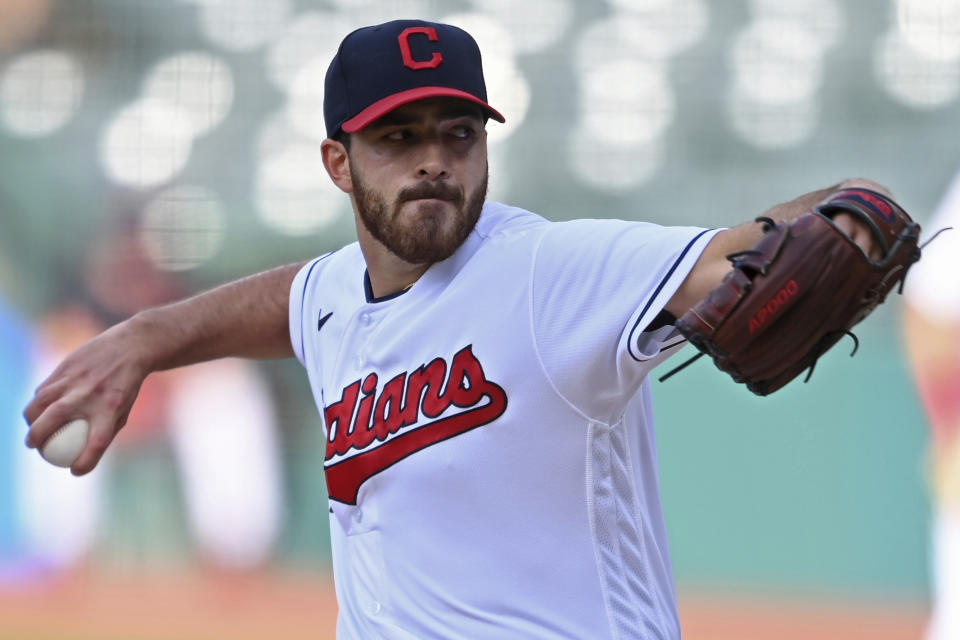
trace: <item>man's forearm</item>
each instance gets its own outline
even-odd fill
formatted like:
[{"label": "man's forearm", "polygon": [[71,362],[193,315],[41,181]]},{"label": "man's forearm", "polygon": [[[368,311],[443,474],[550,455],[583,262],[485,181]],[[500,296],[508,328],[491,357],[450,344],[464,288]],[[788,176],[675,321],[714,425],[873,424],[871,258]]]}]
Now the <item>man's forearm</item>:
[{"label": "man's forearm", "polygon": [[[763,236],[763,226],[752,220],[729,229],[715,238],[708,250],[717,256],[724,256],[753,247]],[[789,222],[807,213],[833,193],[842,188],[842,183],[827,188],[807,193],[787,202],[775,205],[760,215],[776,220]],[[717,280],[729,270],[729,265],[720,260],[716,260],[722,267],[722,272]]]},{"label": "man's forearm", "polygon": [[[678,318],[718,285],[731,268],[726,256],[752,248],[760,241],[764,233],[763,226],[752,220],[718,233],[713,237],[683,284],[666,306],[666,310]],[[811,211],[837,191],[848,188],[867,188],[889,196],[889,192],[882,186],[866,179],[851,179],[829,187],[804,194],[790,201],[773,206],[761,215],[777,221],[789,222]],[[865,244],[869,241],[867,229],[857,229],[851,220],[835,220],[856,242]]]},{"label": "man's forearm", "polygon": [[291,284],[301,265],[295,263],[233,282],[177,303],[145,311],[93,338],[70,354],[37,389],[34,397],[24,410],[24,417],[30,426],[26,442],[28,446],[39,447],[60,427],[70,421],[80,419],[88,421],[90,429],[85,449],[72,465],[74,474],[85,474],[95,466],[119,429],[124,425],[144,379],[152,372],[229,356],[275,358],[293,355],[288,334],[288,301]]},{"label": "man's forearm", "polygon": [[288,308],[291,283],[303,262],[276,268],[226,284],[179,302],[141,312],[129,320],[130,329],[144,341],[150,370],[168,369],[223,357],[280,358],[293,356],[288,329]]},{"label": "man's forearm", "polygon": [[[761,215],[777,221],[784,221],[789,222],[811,211],[837,191],[850,188],[864,188],[879,192],[892,198],[890,192],[880,184],[864,179],[850,179],[836,185],[804,194],[790,201],[775,205]],[[726,255],[752,247],[763,237],[763,227],[751,220],[727,231],[731,232],[717,237],[721,241],[716,248],[718,254]]]}]

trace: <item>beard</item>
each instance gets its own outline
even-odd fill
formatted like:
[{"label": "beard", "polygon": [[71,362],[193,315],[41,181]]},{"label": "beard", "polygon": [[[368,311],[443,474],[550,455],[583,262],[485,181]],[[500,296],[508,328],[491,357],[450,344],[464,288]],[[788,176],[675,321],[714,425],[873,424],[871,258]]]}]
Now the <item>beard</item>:
[{"label": "beard", "polygon": [[[449,183],[424,181],[414,186],[401,190],[391,207],[387,200],[369,186],[351,162],[354,196],[359,216],[367,231],[396,256],[411,264],[431,264],[448,258],[460,247],[474,228],[481,214],[488,186],[488,170],[485,170],[482,183],[469,197]],[[416,211],[404,216],[400,213],[404,203],[425,198],[436,198],[453,204],[457,210],[451,215],[442,203],[420,203]]]}]

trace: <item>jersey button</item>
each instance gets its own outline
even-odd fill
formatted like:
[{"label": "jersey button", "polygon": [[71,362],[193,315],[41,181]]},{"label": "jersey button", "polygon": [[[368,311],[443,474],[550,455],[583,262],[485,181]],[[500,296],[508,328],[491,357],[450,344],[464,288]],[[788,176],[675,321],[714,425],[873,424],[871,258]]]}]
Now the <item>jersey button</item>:
[{"label": "jersey button", "polygon": [[370,616],[376,616],[380,614],[382,610],[381,604],[377,601],[373,601],[368,604],[367,611]]},{"label": "jersey button", "polygon": [[360,317],[360,321],[362,325],[367,326],[372,325],[373,319],[370,314],[362,314]]}]

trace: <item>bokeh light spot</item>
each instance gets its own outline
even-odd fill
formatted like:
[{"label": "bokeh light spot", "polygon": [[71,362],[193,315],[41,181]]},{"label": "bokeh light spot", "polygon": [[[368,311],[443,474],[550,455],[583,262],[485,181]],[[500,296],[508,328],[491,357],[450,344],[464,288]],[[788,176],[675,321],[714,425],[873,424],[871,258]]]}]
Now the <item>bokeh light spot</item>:
[{"label": "bokeh light spot", "polygon": [[835,0],[751,0],[751,13],[755,21],[759,22],[792,23],[802,28],[814,36],[814,42],[820,53],[835,45],[844,27],[843,15]]},{"label": "bokeh light spot", "polygon": [[514,0],[474,0],[473,4],[482,13],[495,17],[511,33],[517,52],[521,54],[528,54],[542,51],[555,44],[566,31],[572,19],[573,9],[570,0],[541,0],[525,2],[518,2]]},{"label": "bokeh light spot", "polygon": [[290,0],[198,0],[201,10],[201,26],[206,36],[213,42],[227,50],[236,51],[247,51],[254,50],[270,42],[282,32],[291,14]]},{"label": "bokeh light spot", "polygon": [[317,56],[310,59],[297,73],[288,91],[287,114],[292,125],[301,133],[318,141],[322,141],[327,137],[326,132],[323,108],[325,75],[329,62],[329,58],[325,56]]},{"label": "bokeh light spot", "polygon": [[256,182],[255,201],[261,220],[270,228],[281,233],[296,236],[308,235],[333,223],[348,207],[348,197],[333,185],[323,166],[320,145],[316,143],[295,142],[269,152],[261,159]]},{"label": "bokeh light spot", "polygon": [[[673,55],[693,45],[705,35],[709,22],[709,13],[707,5],[703,0],[611,0],[617,11],[611,21],[616,22],[626,17],[632,17],[640,20],[653,34],[657,34],[656,40],[665,55]],[[642,42],[637,45],[644,46]]]},{"label": "bokeh light spot", "polygon": [[960,3],[956,0],[897,0],[897,25],[905,43],[917,51],[922,56],[941,61],[957,61],[960,57]]},{"label": "bokeh light spot", "polygon": [[638,60],[624,59],[600,62],[582,76],[583,89],[580,95],[582,120],[586,128],[596,138],[614,146],[624,146],[647,143],[660,136],[673,119],[675,110],[675,99],[666,79],[664,67],[659,64]]},{"label": "bokeh light spot", "polygon": [[773,104],[789,103],[807,100],[816,93],[820,86],[822,65],[820,55],[823,49],[813,33],[798,23],[767,20],[753,23],[738,34],[731,52],[731,63],[734,79],[734,89],[758,102]]},{"label": "bokeh light spot", "polygon": [[340,42],[352,29],[341,15],[310,10],[295,17],[271,45],[267,55],[267,65],[268,75],[275,85],[285,91],[289,90],[297,75],[306,63],[315,59],[323,60],[328,64],[336,52]]},{"label": "bokeh light spot", "polygon": [[920,109],[928,109],[940,107],[949,103],[956,99],[960,90],[960,71],[956,62],[936,59],[922,55],[905,41],[901,33],[896,31],[884,35],[877,43],[874,56],[874,68],[878,81],[888,94],[898,102],[910,107]]},{"label": "bokeh light spot", "polygon": [[191,185],[181,185],[159,192],[144,208],[140,223],[140,240],[147,254],[157,267],[164,270],[181,271],[196,268],[214,257],[222,245],[226,219],[223,207],[216,193],[207,188]]},{"label": "bokeh light spot", "polygon": [[140,100],[122,109],[112,118],[101,138],[100,145],[101,159],[110,178],[118,183],[138,187],[153,186],[167,181],[183,169],[189,159],[192,147],[192,125],[181,112],[165,101],[150,98]]},{"label": "bokeh light spot", "polygon": [[5,127],[14,134],[26,137],[46,136],[53,133],[65,125],[75,113],[81,103],[84,91],[83,69],[75,56],[61,51],[43,50],[29,53],[13,59],[0,74],[0,116]]},{"label": "bokeh light spot", "polygon": [[156,65],[146,78],[143,96],[162,100],[184,112],[184,116],[194,136],[202,135],[221,123],[231,108],[234,96],[233,77],[229,66],[220,58],[204,52],[185,52],[167,58]]}]

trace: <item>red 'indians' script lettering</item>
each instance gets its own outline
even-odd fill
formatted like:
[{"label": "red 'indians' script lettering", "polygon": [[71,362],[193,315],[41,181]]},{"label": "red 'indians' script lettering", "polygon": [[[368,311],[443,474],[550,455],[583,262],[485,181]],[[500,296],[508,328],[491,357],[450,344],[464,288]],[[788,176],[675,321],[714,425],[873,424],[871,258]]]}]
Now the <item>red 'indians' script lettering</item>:
[{"label": "red 'indians' script lettering", "polygon": [[[505,412],[507,400],[504,390],[494,382],[487,380],[481,365],[469,345],[456,353],[448,366],[444,359],[437,358],[409,373],[400,373],[385,383],[377,395],[379,381],[376,373],[371,373],[344,388],[340,399],[323,409],[328,437],[326,453],[326,477],[331,499],[355,505],[360,485],[368,478],[414,452],[446,439],[491,422]],[[466,409],[453,415],[440,418],[450,407]],[[330,461],[352,450],[361,451],[340,461]],[[405,428],[419,423],[422,417],[433,421],[399,433]],[[400,434],[377,446],[370,446],[376,441],[382,442],[394,434]]]},{"label": "red 'indians' script lettering", "polygon": [[799,287],[795,280],[791,279],[756,312],[749,322],[749,332],[753,334],[770,320],[776,313],[782,309],[785,304],[795,297],[799,290]]}]

